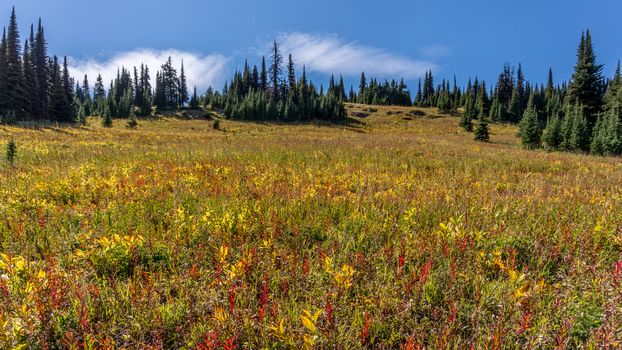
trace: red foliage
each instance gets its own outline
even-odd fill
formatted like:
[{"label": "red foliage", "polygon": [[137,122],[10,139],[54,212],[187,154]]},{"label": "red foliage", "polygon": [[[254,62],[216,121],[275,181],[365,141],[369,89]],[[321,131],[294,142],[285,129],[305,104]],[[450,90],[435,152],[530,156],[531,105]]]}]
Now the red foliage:
[{"label": "red foliage", "polygon": [[235,289],[235,285],[233,285],[229,288],[228,293],[228,298],[230,313],[233,314],[235,310],[235,304],[236,296]]},{"label": "red foliage", "polygon": [[372,320],[371,316],[367,313],[365,313],[364,318],[365,316],[365,320],[363,328],[361,332],[361,343],[362,347],[365,347],[369,333],[369,329],[371,325],[372,321]]},{"label": "red foliage", "polygon": [[333,315],[333,311],[334,311],[330,302],[327,302],[325,308],[326,317],[330,328],[333,328],[334,324]]},{"label": "red foliage", "polygon": [[613,273],[613,287],[616,288],[619,286],[619,282],[622,275],[622,259],[621,259],[615,263]]}]

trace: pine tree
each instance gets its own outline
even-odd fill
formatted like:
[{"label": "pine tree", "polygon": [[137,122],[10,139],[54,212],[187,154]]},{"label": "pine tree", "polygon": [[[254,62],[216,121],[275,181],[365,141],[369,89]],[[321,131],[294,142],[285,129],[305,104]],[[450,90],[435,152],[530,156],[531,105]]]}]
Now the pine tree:
[{"label": "pine tree", "polygon": [[106,104],[104,108],[103,116],[102,121],[102,126],[108,128],[112,127],[113,123],[110,109],[109,104]]},{"label": "pine tree", "polygon": [[50,116],[54,121],[67,122],[73,121],[73,117],[70,110],[69,102],[67,98],[65,87],[63,81],[63,73],[58,61],[56,55],[53,59],[51,66],[51,78],[50,101]]},{"label": "pine tree", "polygon": [[535,149],[540,147],[541,142],[541,138],[542,132],[539,124],[538,117],[536,111],[532,108],[528,108],[525,112],[523,117],[520,123],[520,134],[523,146],[527,149]]},{"label": "pine tree", "polygon": [[182,60],[180,73],[179,82],[179,104],[182,108],[189,101],[187,85],[186,77],[185,73],[183,60]]},{"label": "pine tree", "polygon": [[6,149],[6,158],[9,165],[14,166],[17,153],[17,146],[16,142],[12,139],[10,139],[7,144]]},{"label": "pine tree", "polygon": [[572,106],[568,106],[562,126],[562,141],[561,148],[566,151],[574,152],[585,151],[589,150],[590,142],[590,134],[588,129],[587,120],[584,114],[584,108],[580,105],[576,105]]},{"label": "pine tree", "polygon": [[7,71],[6,50],[6,29],[3,29],[3,33],[2,38],[0,42],[0,113],[4,112],[6,106],[7,94],[8,88],[6,80]]},{"label": "pine tree", "polygon": [[473,131],[473,128],[472,115],[470,112],[466,111],[462,113],[459,125],[463,128],[465,129],[465,131],[469,132]]},{"label": "pine tree", "polygon": [[74,101],[73,79],[71,79],[69,71],[67,58],[65,55],[63,62],[62,80],[65,103],[66,103],[66,115],[63,121],[70,122],[74,122],[76,118],[77,110]]},{"label": "pine tree", "polygon": [[7,33],[5,45],[5,66],[4,83],[7,88],[3,97],[4,101],[3,107],[8,110],[16,112],[19,116],[23,115],[25,111],[25,106],[30,102],[25,99],[23,73],[19,32],[15,12],[15,8],[13,8]]},{"label": "pine tree", "polygon": [[267,92],[268,88],[268,77],[267,73],[265,57],[262,57],[261,69],[260,76],[260,90],[265,93]]},{"label": "pine tree", "polygon": [[175,108],[179,105],[181,100],[180,95],[181,90],[180,87],[180,79],[178,78],[176,69],[172,66],[172,59],[170,56],[165,63],[161,66],[161,70],[156,81],[156,101],[154,101],[159,109],[168,109]]},{"label": "pine tree", "polygon": [[487,142],[490,140],[489,129],[487,119],[487,117],[482,115],[483,116],[480,116],[478,120],[478,124],[474,134],[474,139],[478,141]]},{"label": "pine tree", "polygon": [[561,145],[563,140],[562,129],[562,123],[561,119],[557,116],[553,116],[549,118],[545,129],[543,137],[544,141],[549,148],[554,149],[558,149]]},{"label": "pine tree", "polygon": [[589,129],[596,121],[597,117],[601,110],[603,101],[603,91],[602,65],[597,64],[589,30],[582,35],[577,54],[577,61],[569,89],[568,102],[575,105],[579,105],[583,106],[583,113],[587,120]]},{"label": "pine tree", "polygon": [[478,118],[488,117],[489,113],[490,103],[486,89],[486,84],[483,80],[478,90],[476,106],[477,114]]},{"label": "pine tree", "polygon": [[366,76],[364,72],[362,72],[361,75],[359,83],[359,90],[358,103],[366,103],[367,84],[367,80]]},{"label": "pine tree", "polygon": [[269,71],[270,79],[271,95],[275,102],[278,102],[280,98],[280,91],[282,79],[282,62],[283,58],[280,52],[280,49],[277,42],[274,40],[271,52],[271,62]]},{"label": "pine tree", "polygon": [[[26,102],[24,106],[25,112],[27,116],[32,117],[34,116],[34,107],[36,103],[36,78],[33,64],[32,60],[31,45],[29,44],[33,41],[26,40],[24,47],[23,54],[23,66],[24,97]],[[32,30],[33,30],[31,26],[31,37],[33,37]]]},{"label": "pine tree", "polygon": [[297,85],[294,64],[291,53],[290,55],[289,53],[288,60],[287,70],[288,88],[287,95],[292,97],[292,98],[295,102],[297,99]]},{"label": "pine tree", "polygon": [[199,107],[199,100],[197,94],[197,90],[196,86],[194,86],[193,93],[189,103],[189,107],[193,109],[198,109]]},{"label": "pine tree", "polygon": [[96,80],[94,87],[93,99],[94,103],[94,111],[96,114],[103,115],[106,96],[106,94],[101,74],[99,74]]},{"label": "pine tree", "polygon": [[135,129],[138,125],[138,123],[136,115],[133,109],[132,107],[132,109],[127,120],[126,127],[129,129]]},{"label": "pine tree", "polygon": [[49,76],[50,70],[47,52],[47,44],[41,19],[39,19],[37,31],[33,44],[32,57],[32,61],[35,73],[35,99],[36,101],[32,109],[34,115],[38,118],[49,118],[49,113],[50,83]]}]

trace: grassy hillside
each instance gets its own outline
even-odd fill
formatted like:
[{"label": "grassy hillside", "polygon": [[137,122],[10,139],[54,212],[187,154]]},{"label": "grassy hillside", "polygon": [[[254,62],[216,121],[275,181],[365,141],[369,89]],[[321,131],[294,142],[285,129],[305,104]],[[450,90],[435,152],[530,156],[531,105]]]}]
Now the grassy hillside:
[{"label": "grassy hillside", "polygon": [[522,150],[514,126],[491,125],[491,144],[478,143],[458,126],[457,118],[437,116],[435,110],[350,105],[348,114],[358,114],[343,125],[306,124],[284,125],[221,121],[221,130],[214,130],[211,121],[170,119],[141,121],[138,130],[126,130],[124,121],[116,121],[112,129],[103,129],[95,118],[88,127],[0,127],[2,146],[12,137],[19,145],[15,168],[0,161],[0,349],[26,345],[32,348],[173,348],[223,349],[296,348],[338,349],[591,348],[603,345],[619,346],[622,318],[620,285],[622,240],[622,165],[618,159]]}]

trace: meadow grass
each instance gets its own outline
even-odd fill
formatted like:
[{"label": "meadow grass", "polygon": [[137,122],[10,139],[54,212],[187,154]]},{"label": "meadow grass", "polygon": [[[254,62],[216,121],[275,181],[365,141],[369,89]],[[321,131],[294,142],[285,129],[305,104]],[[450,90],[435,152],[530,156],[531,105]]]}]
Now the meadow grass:
[{"label": "meadow grass", "polygon": [[[3,147],[11,137],[19,145],[14,167],[0,160],[0,348],[139,349],[143,348],[232,349],[469,349],[547,349],[620,347],[622,320],[622,259],[622,164],[619,159],[522,150],[513,125],[491,125],[491,143],[479,143],[459,128],[457,118],[439,116],[430,108],[424,117],[407,115],[411,108],[375,107],[378,111],[341,125],[244,123],[224,120],[216,131],[209,120],[141,119],[137,130],[126,130],[124,120],[115,120],[113,128],[102,128],[98,119],[91,118],[87,127],[44,125],[0,126],[0,141]],[[362,111],[369,106],[349,105],[349,111]]]}]

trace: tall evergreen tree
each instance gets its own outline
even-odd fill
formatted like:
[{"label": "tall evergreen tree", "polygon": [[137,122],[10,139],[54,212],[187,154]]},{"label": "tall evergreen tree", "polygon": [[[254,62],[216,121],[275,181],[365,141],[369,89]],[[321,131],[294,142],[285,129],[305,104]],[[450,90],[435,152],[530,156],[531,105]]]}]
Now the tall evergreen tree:
[{"label": "tall evergreen tree", "polygon": [[481,115],[478,119],[478,124],[475,130],[474,135],[474,139],[478,141],[487,142],[490,140],[488,121],[487,123],[487,117],[483,115]]},{"label": "tall evergreen tree", "polygon": [[187,84],[186,76],[185,73],[183,60],[182,60],[180,73],[179,82],[179,94],[178,92],[179,99],[179,105],[183,107],[189,100]]},{"label": "tall evergreen tree", "polygon": [[265,93],[267,92],[268,88],[268,75],[266,65],[265,57],[262,57],[261,69],[260,74],[260,90]]},{"label": "tall evergreen tree", "polygon": [[[23,54],[23,72],[24,94],[24,98],[26,102],[24,106],[25,112],[29,117],[35,116],[33,108],[36,103],[36,78],[33,64],[32,60],[31,47],[29,40],[26,40],[24,47]],[[32,26],[31,29],[31,38],[32,36]]]},{"label": "tall evergreen tree", "polygon": [[50,112],[50,116],[53,120],[63,122],[72,122],[73,120],[71,113],[70,107],[63,81],[63,72],[56,56],[54,56],[51,66]]},{"label": "tall evergreen tree", "polygon": [[561,145],[563,141],[562,127],[562,123],[561,119],[557,116],[551,116],[548,121],[546,127],[544,131],[543,139],[547,146],[552,149],[558,149]]},{"label": "tall evergreen tree", "polygon": [[577,61],[569,89],[568,102],[575,105],[579,105],[583,106],[583,111],[588,123],[588,128],[594,125],[598,115],[601,111],[603,100],[603,85],[602,70],[603,66],[596,63],[596,55],[593,48],[591,36],[589,30],[582,35],[577,54]]},{"label": "tall evergreen tree", "polygon": [[535,149],[541,146],[541,137],[542,133],[538,119],[537,112],[532,108],[528,108],[525,112],[523,117],[520,123],[520,134],[523,146],[528,149]]},{"label": "tall evergreen tree", "polygon": [[289,96],[295,101],[298,97],[297,84],[294,64],[291,53],[290,55],[289,53],[288,60],[287,70],[288,88],[288,96]]},{"label": "tall evergreen tree", "polygon": [[270,80],[271,95],[275,102],[280,99],[280,92],[282,80],[282,64],[283,58],[280,52],[279,44],[274,40],[271,50],[271,62],[269,70]]},{"label": "tall evergreen tree", "polygon": [[199,100],[197,94],[197,90],[196,86],[194,86],[193,93],[189,103],[189,107],[193,109],[195,109],[199,108]]},{"label": "tall evergreen tree", "polygon": [[20,37],[15,12],[15,8],[13,8],[11,15],[5,43],[5,72],[4,76],[6,89],[4,97],[4,109],[12,111],[19,115],[24,115],[26,105],[30,102],[25,99],[24,88],[23,71],[21,55]]},{"label": "tall evergreen tree", "polygon": [[50,71],[49,62],[47,54],[47,44],[41,19],[39,19],[37,31],[33,44],[32,55],[32,61],[35,73],[35,103],[32,109],[34,116],[38,118],[47,118],[49,114],[50,82]]}]

